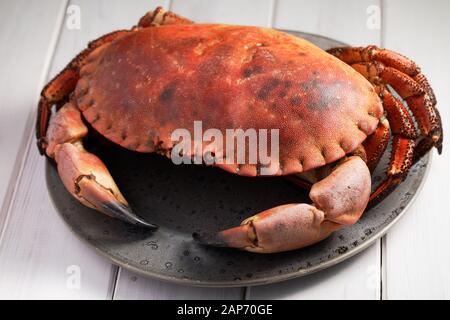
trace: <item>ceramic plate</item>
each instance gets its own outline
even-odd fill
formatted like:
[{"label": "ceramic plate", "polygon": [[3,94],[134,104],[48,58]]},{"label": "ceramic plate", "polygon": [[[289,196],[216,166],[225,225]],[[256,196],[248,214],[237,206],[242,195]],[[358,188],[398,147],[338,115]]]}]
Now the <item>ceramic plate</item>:
[{"label": "ceramic plate", "polygon": [[[157,232],[152,233],[109,218],[81,205],[66,191],[54,167],[49,161],[47,165],[47,185],[56,209],[75,233],[99,252],[111,259],[113,263],[141,274],[168,281],[197,286],[243,286],[270,283],[306,275],[336,264],[363,250],[384,234],[400,217],[416,195],[425,176],[430,156],[425,157],[413,167],[407,179],[388,197],[380,204],[366,211],[362,218],[355,225],[343,229],[318,244],[299,250],[284,253],[265,255],[243,252],[231,249],[206,247],[198,244],[191,238],[192,232],[213,231],[237,225],[246,217],[263,210],[277,205],[296,202],[309,202],[307,194],[280,177],[254,178],[240,177],[216,168],[192,165],[176,166],[169,160],[160,156],[134,153],[112,145],[95,152],[104,160],[120,188],[136,212],[149,221],[161,226]],[[314,35],[288,31],[293,34],[304,38],[325,49],[344,45],[334,40]],[[389,157],[387,152],[372,180],[376,186],[383,178],[382,168],[386,168]]]}]

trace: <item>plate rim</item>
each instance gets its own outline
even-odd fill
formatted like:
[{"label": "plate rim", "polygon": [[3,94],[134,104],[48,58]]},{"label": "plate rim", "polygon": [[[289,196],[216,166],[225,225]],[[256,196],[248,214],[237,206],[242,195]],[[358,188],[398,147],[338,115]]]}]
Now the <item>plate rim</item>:
[{"label": "plate rim", "polygon": [[[430,169],[433,156],[431,151],[423,158],[427,164],[424,174],[414,194],[406,205],[396,217],[372,237],[361,244],[334,258],[320,263],[308,269],[304,269],[281,275],[244,280],[241,282],[230,282],[206,280],[183,279],[164,275],[155,272],[145,271],[127,263],[109,254],[94,243],[93,239],[88,239],[80,235],[68,221],[60,214],[54,199],[50,192],[50,197],[52,204],[64,222],[75,236],[97,252],[111,261],[117,266],[122,267],[129,271],[145,277],[187,286],[200,287],[223,288],[255,286],[271,284],[298,278],[318,272],[338,264],[362,252],[371,246],[382,237],[404,216],[406,212],[415,201],[422,189],[429,174]],[[49,171],[52,165],[48,158],[46,161],[46,183],[49,183]]]}]

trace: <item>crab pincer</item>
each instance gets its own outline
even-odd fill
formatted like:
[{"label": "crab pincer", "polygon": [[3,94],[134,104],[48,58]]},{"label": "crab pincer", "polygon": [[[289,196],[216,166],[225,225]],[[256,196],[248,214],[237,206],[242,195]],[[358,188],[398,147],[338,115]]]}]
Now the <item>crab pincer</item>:
[{"label": "crab pincer", "polygon": [[47,146],[46,151],[47,155],[55,160],[60,178],[68,191],[80,202],[89,207],[97,210],[107,215],[124,221],[132,224],[152,229],[157,229],[156,225],[147,222],[133,212],[128,203],[119,190],[117,186],[103,162],[95,155],[87,151],[83,146],[82,139],[87,133],[87,128],[82,121],[80,112],[71,102],[67,102],[50,120],[47,132]]},{"label": "crab pincer", "polygon": [[291,204],[283,205],[269,209],[244,220],[240,226],[221,231],[216,234],[194,234],[194,238],[205,244],[211,245],[232,247],[259,253],[270,253],[286,251],[301,248],[312,244],[327,238],[330,234],[343,226],[355,223],[360,217],[368,204],[371,188],[371,178],[367,165],[359,156],[352,156],[338,163],[330,175],[312,185],[309,195],[313,204]]}]

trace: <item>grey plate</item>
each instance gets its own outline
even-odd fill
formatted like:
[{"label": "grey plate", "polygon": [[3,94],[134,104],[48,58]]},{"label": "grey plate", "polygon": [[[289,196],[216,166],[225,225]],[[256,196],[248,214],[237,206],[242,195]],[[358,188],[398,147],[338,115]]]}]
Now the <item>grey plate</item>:
[{"label": "grey plate", "polygon": [[[355,225],[341,230],[320,243],[300,250],[284,253],[266,255],[254,254],[226,248],[213,248],[202,246],[193,241],[191,237],[192,232],[213,231],[237,225],[247,216],[280,204],[310,201],[306,193],[281,178],[273,177],[255,179],[233,175],[216,168],[192,165],[176,166],[169,160],[156,155],[140,154],[110,146],[96,152],[107,165],[122,191],[137,212],[149,221],[161,226],[157,232],[151,233],[104,216],[79,204],[65,189],[58,176],[54,166],[48,162],[46,167],[47,185],[56,209],[75,233],[116,264],[144,275],[177,283],[200,286],[236,286],[266,284],[301,276],[332,266],[363,250],[384,234],[399,218],[414,198],[425,176],[430,157],[426,156],[412,168],[408,177],[392,194],[376,207],[369,209]],[[324,37],[296,32],[291,32],[325,48],[339,46],[343,44]],[[382,169],[386,167],[389,157],[387,152],[373,179],[375,185],[383,179]]]}]

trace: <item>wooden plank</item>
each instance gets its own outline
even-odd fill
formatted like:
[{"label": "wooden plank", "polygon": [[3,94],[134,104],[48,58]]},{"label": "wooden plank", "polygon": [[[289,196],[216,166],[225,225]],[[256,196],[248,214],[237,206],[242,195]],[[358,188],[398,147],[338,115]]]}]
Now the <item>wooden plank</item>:
[{"label": "wooden plank", "polygon": [[246,25],[268,26],[272,23],[274,0],[217,0],[213,2],[206,0],[172,0],[171,10],[192,20],[198,23],[222,23]]},{"label": "wooden plank", "polygon": [[204,299],[209,300],[230,300],[241,299],[243,296],[243,289],[239,288],[205,288],[184,286],[165,282],[140,276],[121,268],[118,278],[114,299],[122,300],[127,299],[143,299],[147,300],[160,299],[169,300],[167,299],[184,300]]},{"label": "wooden plank", "polygon": [[380,285],[380,267],[379,263],[380,251],[380,245],[377,243],[355,257],[349,259],[335,266],[308,276],[292,280],[271,285],[252,287],[247,290],[247,299],[291,299],[295,300],[334,299],[338,300],[343,299],[379,299]]},{"label": "wooden plank", "polygon": [[[247,294],[248,299],[379,299],[381,288],[380,242],[377,242],[374,246],[357,256],[339,265],[311,276],[274,285],[249,288]],[[358,0],[336,1],[322,0],[318,1],[296,0],[279,0],[274,11],[274,27],[284,29],[303,31],[330,37],[353,45],[380,44],[380,30],[368,29],[367,24],[367,8],[374,6],[380,7],[379,1],[362,1]]]},{"label": "wooden plank", "polygon": [[114,270],[109,262],[100,257],[73,235],[52,206],[45,185],[44,160],[38,153],[33,142],[26,159],[22,177],[13,200],[7,225],[3,235],[0,250],[0,298],[7,299],[96,299],[108,297],[111,278],[114,274]]},{"label": "wooden plank", "polygon": [[380,29],[377,28],[377,14],[381,9],[380,0],[345,0],[341,1],[329,0],[310,1],[308,0],[278,0],[274,16],[274,26],[278,28],[295,30],[317,34],[345,42],[351,45],[359,46],[363,46],[371,44],[379,44],[381,37]]},{"label": "wooden plank", "polygon": [[[273,4],[272,0],[253,0],[249,1],[231,0],[214,1],[214,2],[203,0],[173,0],[170,7],[172,11],[198,22],[210,22],[233,23],[256,25],[269,26],[271,20]],[[165,283],[161,281],[150,279],[146,279],[131,273],[125,270],[121,270],[117,283],[114,297],[118,299],[197,299],[240,299],[243,295],[243,290],[239,288],[192,288],[173,284]]]},{"label": "wooden plank", "polygon": [[[21,161],[23,157],[28,135],[23,131],[29,132],[29,128],[32,124],[32,111],[36,103],[37,93],[40,89],[44,81],[44,77],[57,39],[58,29],[62,19],[65,6],[65,1],[52,0],[44,2],[36,0],[31,1],[20,0],[12,2],[0,1],[0,42],[2,46],[0,53],[0,61],[2,61],[2,70],[0,74],[0,147],[2,155],[0,159],[0,232],[6,217],[6,212],[15,183],[15,178],[19,172]],[[30,22],[38,23],[40,28],[32,28]]]},{"label": "wooden plank", "polygon": [[[450,299],[450,251],[448,247],[448,231],[450,227],[450,203],[448,199],[448,190],[450,153],[444,145],[444,153],[439,157],[435,152],[427,179],[419,196],[403,218],[389,233],[386,240],[385,253],[387,270],[384,297],[388,299]],[[450,128],[450,93],[447,86],[450,81],[450,68],[447,61],[450,44],[448,40],[450,1],[433,1],[432,5],[422,1],[390,0],[383,3],[385,9],[384,22],[386,28],[383,35],[385,46],[402,53],[416,61],[428,77],[436,94],[444,128]]]},{"label": "wooden plank", "polygon": [[[38,155],[34,139],[30,139],[27,149],[27,154],[23,171],[12,200],[0,248],[0,298],[79,298],[90,299],[111,298],[117,271],[108,260],[101,257],[74,236],[60,218],[50,201],[45,185],[44,158]],[[150,9],[148,0],[136,1],[132,4],[120,0],[98,1],[80,0],[69,2],[74,10],[80,9],[81,19],[81,29],[70,29],[65,21],[52,65],[50,75],[54,75],[77,53],[85,47],[88,41],[115,29],[128,28],[136,23],[141,15]],[[45,14],[28,16],[27,25],[40,25]],[[23,47],[18,53],[29,47]],[[29,138],[32,132],[28,131]]]}]

